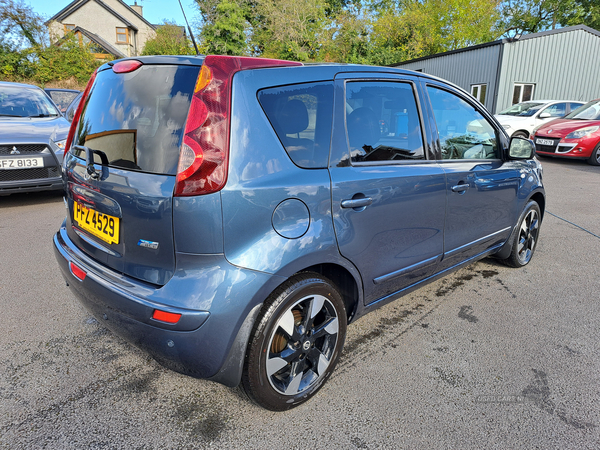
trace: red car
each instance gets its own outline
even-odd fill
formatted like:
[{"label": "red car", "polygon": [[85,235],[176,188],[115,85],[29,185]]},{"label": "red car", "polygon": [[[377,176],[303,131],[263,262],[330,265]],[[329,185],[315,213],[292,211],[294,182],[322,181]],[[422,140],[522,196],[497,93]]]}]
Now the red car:
[{"label": "red car", "polygon": [[586,159],[590,165],[600,165],[600,99],[596,99],[578,108],[563,118],[551,121],[533,130],[532,138],[536,147],[536,153],[542,156],[552,156],[579,159]]}]

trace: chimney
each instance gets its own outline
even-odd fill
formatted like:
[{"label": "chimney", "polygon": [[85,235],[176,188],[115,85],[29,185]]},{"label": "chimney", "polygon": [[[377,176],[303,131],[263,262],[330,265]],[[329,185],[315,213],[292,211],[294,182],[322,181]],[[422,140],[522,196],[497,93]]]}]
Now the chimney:
[{"label": "chimney", "polygon": [[142,6],[137,4],[137,0],[136,0],[132,6],[131,4],[131,8],[141,16],[143,16],[143,8]]}]

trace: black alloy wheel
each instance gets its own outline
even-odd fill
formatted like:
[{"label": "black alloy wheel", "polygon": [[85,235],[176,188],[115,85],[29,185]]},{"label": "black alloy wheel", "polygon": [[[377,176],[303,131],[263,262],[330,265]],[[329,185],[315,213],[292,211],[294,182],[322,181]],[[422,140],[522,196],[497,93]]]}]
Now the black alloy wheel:
[{"label": "black alloy wheel", "polygon": [[512,250],[510,256],[504,261],[507,265],[518,268],[526,265],[531,261],[537,244],[541,222],[541,214],[539,206],[535,201],[530,201],[526,206],[524,211],[521,216],[518,226],[513,237]]},{"label": "black alloy wheel", "polygon": [[252,400],[268,409],[278,411],[290,409],[306,401],[320,389],[333,370],[341,353],[345,337],[347,322],[346,310],[341,296],[332,282],[315,273],[302,273],[293,277],[277,289],[266,302],[256,322],[247,352],[242,380],[243,388]]}]

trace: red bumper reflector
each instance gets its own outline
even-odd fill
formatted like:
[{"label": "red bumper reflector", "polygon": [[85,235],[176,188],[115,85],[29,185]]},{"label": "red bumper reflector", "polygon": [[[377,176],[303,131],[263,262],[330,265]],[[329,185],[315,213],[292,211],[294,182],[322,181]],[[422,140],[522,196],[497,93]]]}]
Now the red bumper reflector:
[{"label": "red bumper reflector", "polygon": [[82,281],[86,278],[86,272],[82,269],[77,266],[72,262],[70,264],[70,269],[73,275],[77,278]]},{"label": "red bumper reflector", "polygon": [[152,317],[155,321],[156,320],[163,322],[174,324],[178,322],[181,316],[181,314],[172,313],[159,310],[154,310]]}]

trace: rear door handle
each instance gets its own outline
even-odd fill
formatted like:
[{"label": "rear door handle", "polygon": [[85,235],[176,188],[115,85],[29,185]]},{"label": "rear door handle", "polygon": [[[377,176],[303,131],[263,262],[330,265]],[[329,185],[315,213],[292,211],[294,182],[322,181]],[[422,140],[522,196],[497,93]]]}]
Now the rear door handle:
[{"label": "rear door handle", "polygon": [[465,183],[466,184],[459,184],[452,187],[451,189],[453,192],[462,193],[469,189],[470,185]]},{"label": "rear door handle", "polygon": [[341,203],[341,207],[344,208],[360,208],[365,207],[371,205],[373,201],[372,199],[368,197],[363,197],[365,198],[350,199],[342,200]]}]

